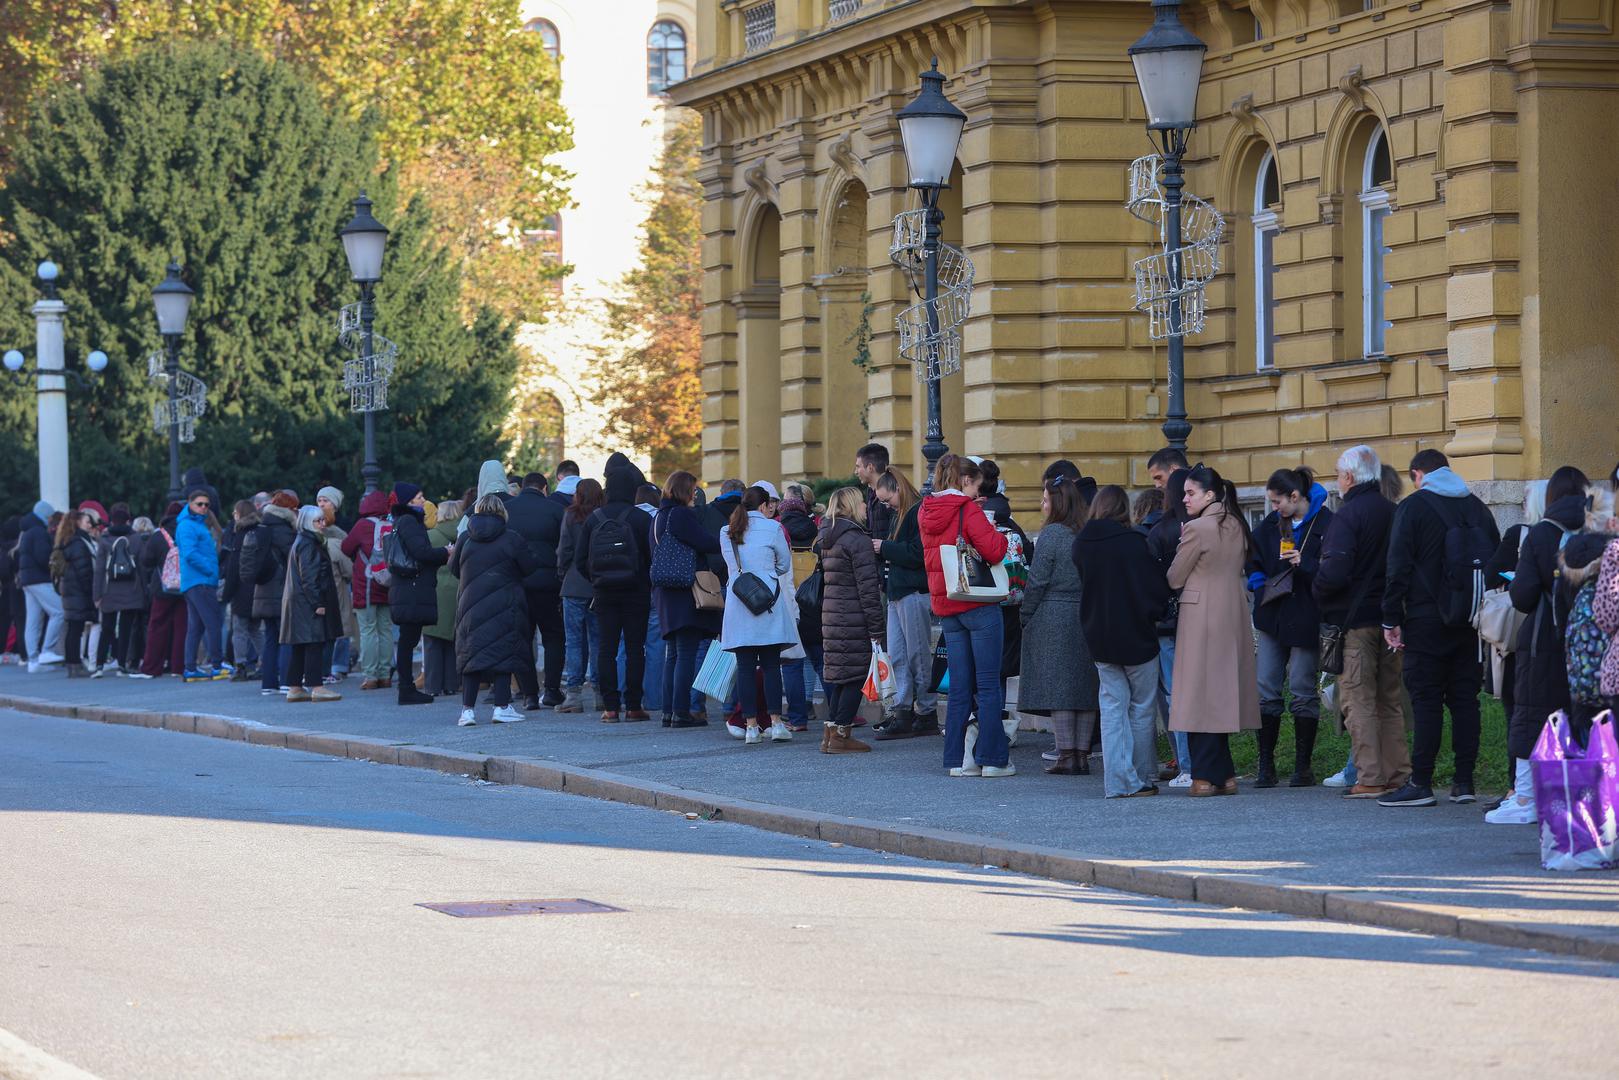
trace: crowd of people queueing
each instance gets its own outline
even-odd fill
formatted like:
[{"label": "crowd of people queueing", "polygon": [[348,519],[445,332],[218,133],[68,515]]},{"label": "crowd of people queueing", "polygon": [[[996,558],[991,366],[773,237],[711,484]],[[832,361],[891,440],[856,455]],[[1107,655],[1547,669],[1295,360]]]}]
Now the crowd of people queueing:
[{"label": "crowd of people queueing", "polygon": [[[1107,798],[1155,796],[1160,780],[1200,798],[1238,793],[1230,736],[1257,731],[1259,789],[1281,783],[1275,759],[1284,711],[1294,720],[1293,787],[1315,785],[1311,763],[1326,692],[1351,736],[1351,759],[1325,783],[1386,806],[1434,806],[1433,776],[1448,709],[1456,768],[1450,800],[1473,802],[1484,675],[1507,706],[1514,785],[1486,817],[1507,824],[1536,820],[1526,760],[1547,716],[1561,708],[1585,725],[1619,692],[1619,661],[1606,646],[1619,624],[1619,548],[1609,544],[1612,517],[1596,528],[1590,481],[1571,466],[1527,487],[1523,522],[1501,536],[1492,515],[1436,450],[1416,454],[1404,480],[1364,445],[1337,459],[1338,509],[1307,467],[1277,470],[1265,484],[1270,513],[1252,530],[1231,481],[1167,448],[1146,462],[1154,486],[1135,498],[1058,460],[1044,472],[1037,534],[1015,521],[995,461],[945,454],[926,498],[875,442],[857,452],[856,484],[833,490],[819,508],[808,485],[724,480],[711,503],[691,472],[675,471],[656,488],[624,454],[613,454],[599,482],[570,463],[519,478],[489,460],[462,498],[433,502],[412,482],[365,495],[348,521],[343,492],[327,485],[306,505],[293,490],[263,491],[228,508],[199,468],[157,522],[89,499],[64,512],[43,503],[0,526],[0,637],[7,660],[78,676],[252,681],[290,703],[334,701],[352,674],[363,691],[395,690],[401,707],[460,697],[459,725],[474,725],[482,687],[496,723],[520,722],[529,711],[584,712],[591,687],[605,722],[706,728],[707,702],[693,687],[712,649],[731,654],[736,674],[722,708],[727,732],[748,746],[788,740],[814,723],[814,686],[826,691],[820,750],[831,755],[870,751],[857,735],[876,649],[892,664],[876,742],[943,734],[943,768],[954,777],[1010,777],[1007,679],[1019,677],[1017,712],[1048,716],[1056,736],[1046,773],[1086,775],[1098,741]],[[1174,758],[1158,761],[1158,724],[1167,722]]]}]

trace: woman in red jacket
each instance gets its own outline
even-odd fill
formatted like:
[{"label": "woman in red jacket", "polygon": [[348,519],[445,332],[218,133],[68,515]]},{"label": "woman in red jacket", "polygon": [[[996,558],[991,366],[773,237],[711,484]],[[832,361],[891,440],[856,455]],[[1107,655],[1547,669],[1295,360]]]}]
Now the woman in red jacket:
[{"label": "woman in red jacket", "polygon": [[[954,545],[960,535],[990,565],[1004,560],[1008,544],[1004,536],[995,529],[973,497],[962,489],[967,459],[948,453],[936,463],[933,494],[924,499],[918,517],[933,613],[940,616],[948,656],[949,692],[946,714],[944,763],[951,776],[1014,776],[1015,768],[1009,764],[1009,746],[1001,720],[1003,697],[1000,678],[1004,627],[998,601],[977,602],[950,600],[941,565],[940,547]],[[973,761],[965,760],[965,732],[976,701],[979,729]]]}]

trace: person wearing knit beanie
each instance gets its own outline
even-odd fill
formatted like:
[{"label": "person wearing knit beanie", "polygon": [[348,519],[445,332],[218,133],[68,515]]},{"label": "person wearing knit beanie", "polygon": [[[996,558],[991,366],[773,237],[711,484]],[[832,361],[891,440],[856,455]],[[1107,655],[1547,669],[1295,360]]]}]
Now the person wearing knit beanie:
[{"label": "person wearing knit beanie", "polygon": [[423,491],[419,485],[401,481],[394,485],[390,505],[408,505]]},{"label": "person wearing knit beanie", "polygon": [[343,492],[332,486],[323,486],[317,493],[317,504],[323,499],[332,503],[334,509],[341,509],[344,501]]}]

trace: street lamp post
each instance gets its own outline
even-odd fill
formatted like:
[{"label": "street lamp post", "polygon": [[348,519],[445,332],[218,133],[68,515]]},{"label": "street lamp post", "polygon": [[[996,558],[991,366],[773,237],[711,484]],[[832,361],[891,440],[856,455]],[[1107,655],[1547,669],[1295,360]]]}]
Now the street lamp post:
[{"label": "street lamp post", "polygon": [[1184,348],[1185,326],[1181,293],[1185,271],[1180,251],[1182,247],[1181,207],[1184,184],[1183,160],[1189,133],[1195,126],[1197,92],[1206,45],[1179,21],[1179,0],[1153,0],[1155,22],[1129,50],[1148,117],[1148,128],[1159,142],[1163,151],[1161,175],[1165,215],[1164,242],[1168,258],[1170,295],[1168,317],[1169,404],[1162,430],[1169,447],[1185,451],[1192,428],[1187,416],[1184,393]]},{"label": "street lamp post", "polygon": [[927,334],[920,353],[927,364],[927,428],[923,450],[926,463],[923,494],[931,493],[936,462],[948,452],[943,436],[939,357],[943,337],[938,309],[939,269],[943,214],[938,205],[940,195],[947,187],[967,116],[947,100],[943,92],[945,78],[938,70],[936,57],[930,71],[921,74],[922,86],[918,96],[897,115],[909,172],[909,186],[918,190],[923,203],[925,219],[923,248],[924,294]]},{"label": "street lamp post", "polygon": [[176,262],[170,261],[165,279],[153,290],[153,303],[165,350],[164,370],[166,375],[169,464],[169,481],[168,502],[178,501],[181,494],[181,478],[179,445],[181,438],[180,372],[179,357],[180,343],[195,293],[181,278],[181,266]]},{"label": "street lamp post", "polygon": [[374,334],[374,289],[380,280],[388,230],[371,213],[372,203],[363,192],[354,201],[355,215],[340,233],[353,279],[360,287],[361,359],[364,388],[362,406],[364,414],[364,460],[362,471],[365,494],[378,489],[381,471],[376,452],[374,413],[380,405],[377,395],[378,376]]}]

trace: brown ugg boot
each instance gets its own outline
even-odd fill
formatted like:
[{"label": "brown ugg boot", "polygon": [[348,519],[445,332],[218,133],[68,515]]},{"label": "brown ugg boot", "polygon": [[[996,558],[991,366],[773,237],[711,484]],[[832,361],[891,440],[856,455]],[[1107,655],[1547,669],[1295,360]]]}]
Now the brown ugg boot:
[{"label": "brown ugg boot", "polygon": [[831,754],[858,753],[870,751],[870,746],[852,737],[850,726],[825,724],[821,752]]}]

